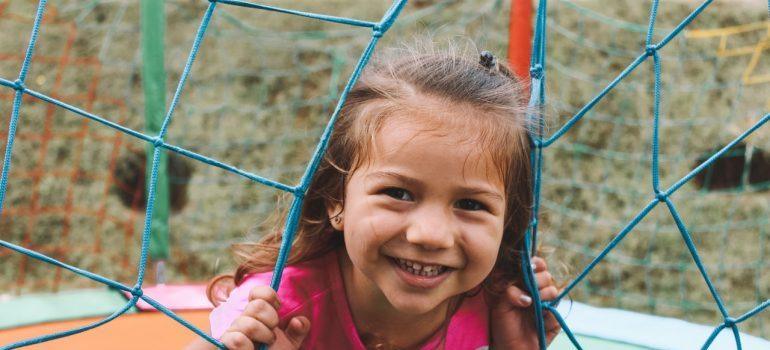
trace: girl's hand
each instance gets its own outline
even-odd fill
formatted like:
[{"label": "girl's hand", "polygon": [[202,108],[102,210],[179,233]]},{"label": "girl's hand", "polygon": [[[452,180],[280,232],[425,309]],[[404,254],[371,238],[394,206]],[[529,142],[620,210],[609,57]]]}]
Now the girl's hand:
[{"label": "girl's hand", "polygon": [[[539,349],[537,330],[533,315],[532,298],[519,288],[510,284],[502,298],[500,298],[496,305],[491,306],[490,316],[491,320],[492,349],[519,349],[524,350]],[[547,268],[545,260],[535,256],[531,261],[535,266],[535,276],[538,286],[541,300],[555,299],[559,292]],[[561,329],[556,319],[550,312],[546,312],[544,316],[547,344],[550,344]]]},{"label": "girl's hand", "polygon": [[260,343],[268,344],[270,350],[294,350],[300,347],[310,328],[310,321],[302,315],[291,319],[285,329],[279,329],[279,319],[277,311],[281,306],[276,293],[270,286],[259,286],[252,289],[249,294],[249,302],[246,306],[244,311],[231,325],[221,338],[221,342],[230,350],[257,350]]}]

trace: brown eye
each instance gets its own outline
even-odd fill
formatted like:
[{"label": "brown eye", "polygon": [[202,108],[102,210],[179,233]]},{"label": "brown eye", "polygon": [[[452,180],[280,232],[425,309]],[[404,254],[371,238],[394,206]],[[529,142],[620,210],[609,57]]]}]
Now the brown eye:
[{"label": "brown eye", "polygon": [[480,202],[475,200],[469,199],[462,199],[458,201],[457,201],[455,205],[456,208],[464,210],[473,211],[482,210],[486,210],[486,206]]},{"label": "brown eye", "polygon": [[412,195],[407,191],[403,189],[399,188],[388,188],[384,190],[383,189],[383,193],[395,199],[403,201],[413,201]]}]

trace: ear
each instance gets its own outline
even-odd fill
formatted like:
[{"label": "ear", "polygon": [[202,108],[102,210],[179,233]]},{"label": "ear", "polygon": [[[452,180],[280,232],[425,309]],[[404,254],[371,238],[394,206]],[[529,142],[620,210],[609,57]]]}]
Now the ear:
[{"label": "ear", "polygon": [[342,203],[336,202],[338,203],[327,203],[326,208],[327,206],[327,213],[331,224],[334,229],[338,231],[343,231],[344,227],[344,216],[343,218],[344,209]]}]

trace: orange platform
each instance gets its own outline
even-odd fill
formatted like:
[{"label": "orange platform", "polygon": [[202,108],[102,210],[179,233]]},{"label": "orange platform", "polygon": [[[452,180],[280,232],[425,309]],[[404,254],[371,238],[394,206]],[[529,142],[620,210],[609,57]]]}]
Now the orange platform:
[{"label": "orange platform", "polygon": [[[79,334],[58,339],[32,346],[23,347],[30,350],[55,349],[109,349],[113,350],[132,349],[181,349],[199,336],[161,312],[142,312],[133,314],[126,314],[100,327]],[[101,318],[89,318],[59,322],[46,323],[0,331],[0,347],[18,341],[38,336],[71,329],[89,324],[99,320]],[[208,331],[208,316],[211,310],[198,310],[196,311],[180,311],[175,313],[204,331]]]}]

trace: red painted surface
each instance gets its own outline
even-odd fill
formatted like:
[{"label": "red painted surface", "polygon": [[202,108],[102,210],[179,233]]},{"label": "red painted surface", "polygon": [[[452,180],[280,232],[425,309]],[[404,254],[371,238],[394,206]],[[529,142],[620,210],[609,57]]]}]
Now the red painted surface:
[{"label": "red painted surface", "polygon": [[514,73],[520,78],[529,82],[529,71],[531,52],[532,28],[532,8],[533,10],[532,0],[511,0],[511,6],[509,28],[509,37],[508,54],[509,62]]}]

